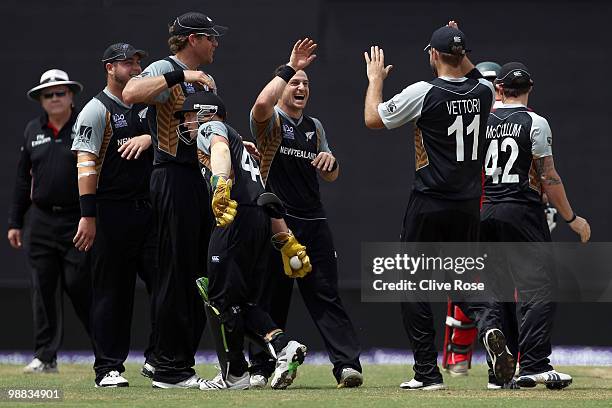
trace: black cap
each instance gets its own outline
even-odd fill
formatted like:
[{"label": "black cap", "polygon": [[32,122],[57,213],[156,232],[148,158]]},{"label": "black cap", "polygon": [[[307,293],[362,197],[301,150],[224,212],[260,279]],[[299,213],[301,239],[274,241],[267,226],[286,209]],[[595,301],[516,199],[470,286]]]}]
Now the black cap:
[{"label": "black cap", "polygon": [[183,117],[184,113],[189,112],[202,112],[202,114],[207,115],[217,114],[217,115],[225,120],[226,112],[224,104],[221,98],[212,92],[200,91],[188,96],[184,101],[182,109],[175,112],[174,116],[179,119]]},{"label": "black cap", "polygon": [[526,66],[519,62],[510,62],[502,66],[498,77],[495,81],[495,83],[500,84],[506,88],[525,88],[533,85],[533,81],[529,72]]},{"label": "black cap", "polygon": [[464,55],[471,50],[466,49],[466,36],[461,30],[448,26],[443,26],[433,32],[429,44],[423,49],[427,52],[430,48],[434,48],[440,52],[455,55]]},{"label": "black cap", "polygon": [[111,45],[105,50],[103,55],[102,62],[106,63],[110,63],[116,61],[121,61],[126,60],[133,57],[134,55],[138,55],[142,58],[148,57],[148,53],[144,50],[136,49],[131,45],[126,43],[117,43]]},{"label": "black cap", "polygon": [[226,26],[215,25],[211,18],[199,12],[188,12],[177,17],[170,26],[170,35],[178,35],[201,34],[211,36],[223,36],[228,30]]}]

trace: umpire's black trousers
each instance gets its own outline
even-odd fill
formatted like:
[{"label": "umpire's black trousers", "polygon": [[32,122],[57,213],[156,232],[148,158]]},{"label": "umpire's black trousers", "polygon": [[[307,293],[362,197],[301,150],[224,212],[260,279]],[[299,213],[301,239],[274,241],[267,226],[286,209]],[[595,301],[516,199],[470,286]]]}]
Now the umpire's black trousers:
[{"label": "umpire's black trousers", "polygon": [[[413,191],[406,210],[401,235],[401,242],[473,242],[478,240],[480,200],[453,201],[434,198],[418,192]],[[415,380],[428,384],[442,382],[442,376],[437,365],[438,352],[435,346],[435,338],[434,319],[430,303],[426,301],[401,302],[401,312],[404,326],[412,346],[415,363],[413,367]],[[455,302],[467,316],[476,321],[485,310],[485,305],[479,303]]]},{"label": "umpire's black trousers", "polygon": [[[337,260],[331,231],[326,220],[304,220],[287,215],[285,219],[288,226],[301,244],[305,245],[312,264],[312,272],[303,278],[291,279],[284,274],[280,252],[275,250],[270,245],[269,276],[265,283],[259,305],[269,312],[275,323],[282,329],[286,327],[294,282],[297,283],[306,307],[323,339],[327,351],[333,366],[333,375],[339,381],[342,369],[347,367],[362,371],[359,359],[361,348],[351,321],[339,297]],[[260,371],[269,377],[274,368],[273,362],[267,361],[267,355],[261,351],[252,350],[251,355],[252,371]]]},{"label": "umpire's black trousers", "polygon": [[155,220],[158,227],[158,259],[159,271],[153,282],[153,295],[155,324],[154,351],[156,370],[153,380],[170,383],[176,383],[184,380],[195,374],[193,367],[195,363],[194,356],[199,344],[206,321],[204,307],[195,283],[196,279],[206,274],[207,249],[212,226],[212,222],[209,196],[206,184],[198,168],[172,163],[156,165],[151,175],[151,195]]},{"label": "umpire's black trousers", "polygon": [[[92,272],[92,293],[91,330],[95,356],[94,369],[96,373],[96,382],[100,381],[106,373],[115,370],[121,372],[125,370],[123,364],[129,353],[130,337],[136,275],[140,276],[150,293],[151,281],[157,270],[156,231],[150,199],[138,200],[99,200],[97,206],[96,235],[90,256]],[[150,347],[144,354],[149,359]]]},{"label": "umpire's black trousers", "polygon": [[[542,205],[538,204],[504,203],[486,204],[482,208],[480,239],[485,242],[530,242],[534,244],[516,251],[509,244],[504,252],[504,269],[499,275],[508,277],[509,282],[503,286],[517,289],[521,316],[518,338],[518,346],[520,354],[520,375],[526,375],[544,372],[552,369],[549,358],[551,351],[551,336],[556,304],[550,300],[556,286],[551,255],[545,246],[536,244],[552,241]],[[494,303],[483,324],[483,329],[512,326],[513,322],[506,321],[509,317],[504,312],[505,305],[501,303]]]},{"label": "umpire's black trousers", "polygon": [[80,208],[64,209],[58,207],[43,209],[33,205],[30,214],[29,232],[26,247],[31,273],[31,293],[34,318],[35,357],[46,363],[54,361],[63,338],[63,290],[67,293],[79,318],[89,334],[90,288],[89,268],[85,265],[85,256],[75,248],[72,241],[76,232],[80,216]]}]

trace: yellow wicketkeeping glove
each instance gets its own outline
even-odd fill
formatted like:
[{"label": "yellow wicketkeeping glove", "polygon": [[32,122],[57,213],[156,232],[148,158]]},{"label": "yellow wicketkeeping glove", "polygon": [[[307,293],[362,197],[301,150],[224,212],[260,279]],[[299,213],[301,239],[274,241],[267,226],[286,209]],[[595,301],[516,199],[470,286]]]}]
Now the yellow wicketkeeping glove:
[{"label": "yellow wicketkeeping glove", "polygon": [[216,221],[216,225],[220,227],[225,227],[232,223],[237,213],[237,209],[238,203],[230,198],[231,188],[232,184],[231,180],[227,180],[223,177],[219,176],[211,176],[211,184],[214,191],[212,201],[212,208]]},{"label": "yellow wicketkeeping glove", "polygon": [[310,260],[306,252],[306,247],[299,243],[293,234],[290,232],[282,232],[275,234],[272,238],[272,242],[275,248],[281,251],[284,270],[286,275],[292,278],[302,278],[312,271]]}]

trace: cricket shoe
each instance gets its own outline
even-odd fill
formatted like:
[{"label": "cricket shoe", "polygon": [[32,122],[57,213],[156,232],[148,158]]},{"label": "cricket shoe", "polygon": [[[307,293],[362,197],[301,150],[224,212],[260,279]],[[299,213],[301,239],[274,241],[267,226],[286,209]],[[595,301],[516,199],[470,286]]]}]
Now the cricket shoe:
[{"label": "cricket shoe", "polygon": [[267,377],[262,374],[255,374],[250,376],[250,389],[262,389],[266,387],[268,381]]},{"label": "cricket shoe", "polygon": [[569,374],[559,373],[555,369],[541,373],[529,375],[520,375],[516,382],[522,387],[529,388],[535,387],[538,384],[544,384],[548,389],[555,390],[559,390],[569,386],[572,382],[572,378]]},{"label": "cricket shoe", "polygon": [[180,382],[176,383],[169,383],[158,381],[152,381],[152,388],[170,389],[174,388],[189,389],[199,389],[202,382],[207,381],[195,374],[190,377]]},{"label": "cricket shoe", "polygon": [[208,391],[209,390],[214,390],[237,389],[242,390],[249,389],[250,385],[250,375],[247,370],[240,376],[233,376],[232,374],[228,374],[226,379],[224,381],[221,371],[211,380],[203,380],[200,384],[200,390]]},{"label": "cricket shoe", "polygon": [[363,383],[363,375],[358,371],[350,367],[346,367],[342,369],[339,382],[338,383],[337,388],[353,388],[361,386]]},{"label": "cricket shoe", "polygon": [[517,380],[513,379],[509,382],[502,385],[498,384],[494,378],[492,382],[490,379],[487,385],[487,390],[507,390],[512,389],[510,390],[520,389],[520,387],[516,381]]},{"label": "cricket shoe", "polygon": [[98,388],[109,388],[126,387],[130,386],[128,380],[123,377],[118,371],[114,370],[105,374],[105,376],[98,382],[96,382],[95,387]]},{"label": "cricket shoe", "polygon": [[155,367],[149,363],[145,362],[140,371],[141,375],[150,379],[153,379],[153,377],[155,373]]},{"label": "cricket shoe", "polygon": [[271,387],[275,389],[284,389],[291,385],[297,374],[297,369],[304,361],[307,351],[307,347],[296,341],[291,340],[280,352],[277,358],[276,367],[271,379]]},{"label": "cricket shoe", "polygon": [[449,364],[447,365],[446,370],[452,377],[463,376],[467,376],[468,374],[468,370],[469,366],[468,361],[463,361],[453,364]]},{"label": "cricket shoe", "polygon": [[24,367],[23,372],[27,374],[42,373],[58,373],[57,364],[55,360],[49,363],[43,363],[39,358],[34,358],[28,365]]},{"label": "cricket shoe", "polygon": [[500,329],[489,329],[484,336],[483,342],[492,363],[493,372],[497,380],[497,382],[503,384],[508,383],[512,380],[515,370],[515,360],[506,345],[506,340]]},{"label": "cricket shoe", "polygon": [[409,381],[401,383],[399,388],[406,390],[418,390],[431,391],[444,390],[448,387],[442,382],[436,383],[428,383],[426,384],[413,378]]}]

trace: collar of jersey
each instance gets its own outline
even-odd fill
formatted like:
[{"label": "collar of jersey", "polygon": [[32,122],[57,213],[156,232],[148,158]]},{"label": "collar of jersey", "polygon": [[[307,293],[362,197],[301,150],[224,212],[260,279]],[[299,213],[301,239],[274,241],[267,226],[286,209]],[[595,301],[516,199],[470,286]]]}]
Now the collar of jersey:
[{"label": "collar of jersey", "polygon": [[128,105],[126,104],[110,92],[106,86],[103,91],[106,95],[114,101],[121,106],[126,108],[129,109],[133,106],[132,105]]},{"label": "collar of jersey", "polygon": [[453,78],[445,76],[439,76],[438,78],[446,81],[453,82],[462,82],[467,80],[467,78],[465,77],[457,78]]},{"label": "collar of jersey", "polygon": [[189,69],[183,62],[178,59],[175,55],[171,55],[170,58],[174,61],[180,66],[184,69],[187,70]]},{"label": "collar of jersey", "polygon": [[522,104],[518,103],[510,104],[503,104],[502,102],[502,105],[498,107],[501,108],[526,108],[526,106]]},{"label": "collar of jersey", "polygon": [[296,127],[300,125],[303,119],[303,114],[298,120],[296,124],[295,120],[286,113],[280,108],[277,106],[275,106],[275,108],[279,114],[280,114],[292,123]]}]

